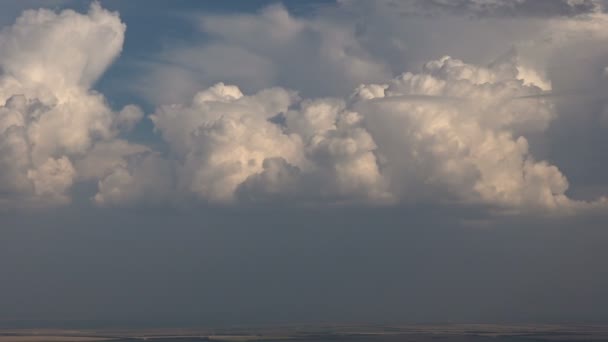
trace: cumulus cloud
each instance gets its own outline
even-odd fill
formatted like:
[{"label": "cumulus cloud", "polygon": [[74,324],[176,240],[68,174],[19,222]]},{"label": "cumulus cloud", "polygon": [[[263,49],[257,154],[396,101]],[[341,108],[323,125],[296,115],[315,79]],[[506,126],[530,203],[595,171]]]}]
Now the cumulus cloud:
[{"label": "cumulus cloud", "polygon": [[[111,142],[121,130],[129,130],[142,116],[141,110],[132,105],[115,114],[107,105],[103,96],[91,90],[94,83],[120,53],[124,39],[125,26],[116,14],[102,9],[99,4],[93,2],[87,15],[68,10],[58,13],[45,9],[25,11],[12,26],[5,28],[0,34],[0,145],[3,173],[0,183],[2,190],[0,197],[4,207],[42,206],[62,204],[70,201],[69,190],[78,179],[89,179],[97,165],[91,165],[92,161],[87,159],[87,153],[92,150],[107,149],[111,146],[117,148],[111,153],[119,160],[123,154],[141,150],[125,142],[97,147],[98,143]],[[92,157],[99,159],[97,151]]]},{"label": "cumulus cloud", "polygon": [[[596,134],[606,121],[606,44],[606,16],[593,1],[554,2],[546,18],[533,11],[544,2],[510,1],[411,2],[406,4],[453,14],[473,12],[482,16],[499,16],[501,25],[523,30],[509,33],[479,51],[467,45],[488,43],[493,33],[483,33],[489,23],[459,15],[450,16],[437,30],[455,35],[478,31],[468,44],[461,44],[448,34],[432,41],[423,29],[421,50],[411,51],[417,40],[407,41],[379,36],[371,24],[383,15],[388,19],[378,25],[390,33],[399,16],[386,14],[396,4],[343,1],[337,5],[347,16],[330,11],[308,18],[293,17],[283,6],[271,6],[254,15],[204,15],[198,22],[202,31],[214,38],[210,43],[164,51],[163,67],[151,69],[146,82],[161,86],[149,92],[160,104],[150,118],[165,146],[158,150],[129,142],[128,134],[145,115],[137,106],[129,105],[118,111],[111,110],[102,95],[90,89],[122,50],[125,26],[116,15],[94,3],[87,14],[41,10],[25,12],[14,25],[0,33],[0,129],[1,201],[14,205],[67,204],[73,184],[94,181],[98,191],[90,199],[98,206],[129,206],[192,202],[235,205],[263,203],[321,205],[405,205],[421,203],[444,206],[467,205],[490,208],[501,213],[573,213],[605,207],[606,199],[571,197],[571,185],[558,159],[533,143],[558,136],[571,111],[581,112],[573,121],[589,123],[582,132]],[[370,22],[349,22],[352,14],[370,7]],[[427,57],[442,49],[465,57]],[[583,65],[570,57],[575,50],[585,51]],[[412,18],[412,25],[430,25],[431,18]],[[396,64],[391,58],[401,56],[408,61]],[[585,96],[578,96],[582,89],[594,89]],[[522,22],[520,11],[533,18]],[[406,72],[394,77],[395,68]],[[386,51],[388,59],[377,58]],[[394,32],[407,32],[402,26]]]},{"label": "cumulus cloud", "polygon": [[[217,60],[205,49],[224,44],[273,62],[256,69],[266,76],[253,78],[299,90],[306,97],[341,95],[363,82],[352,98],[345,100],[337,98],[298,101],[285,113],[277,113],[281,133],[299,136],[304,163],[297,163],[279,153],[262,163],[247,180],[234,187],[238,199],[266,198],[298,193],[298,197],[317,198],[309,189],[324,189],[325,197],[339,202],[340,193],[369,202],[382,198],[386,202],[413,201],[485,203],[507,208],[578,209],[602,204],[573,200],[568,193],[593,201],[594,197],[580,192],[591,178],[601,183],[601,168],[593,160],[600,158],[604,107],[605,17],[600,1],[472,1],[378,2],[342,1],[334,8],[320,10],[312,17],[294,18],[279,7],[270,8],[257,15],[231,16],[206,16],[201,19],[203,31],[217,38],[202,48],[176,49],[168,59],[184,64],[185,60]],[[279,73],[291,78],[292,83],[274,77],[272,65],[286,66],[297,65],[299,69],[316,68],[332,60],[325,55],[320,62],[310,58],[320,45],[299,34],[309,27],[330,37],[334,31],[346,34],[350,45],[341,56],[346,58],[352,52],[379,68],[358,78],[339,78],[327,73],[306,72],[306,78],[292,70]],[[336,186],[349,177],[337,173],[356,170],[352,160],[339,169],[336,145],[347,146],[354,132],[344,133],[336,123],[348,112],[359,118],[356,128],[370,137],[367,143],[354,144],[368,157],[356,177],[363,186]],[[305,120],[307,103],[322,103],[327,108],[344,103],[335,116],[316,114]],[[231,78],[247,92],[255,93],[260,87],[247,82],[236,69]],[[306,59],[281,60],[282,51],[300,51],[304,46]],[[408,10],[447,14],[440,20],[431,16],[401,17]],[[561,170],[562,166],[575,177],[572,187]],[[386,74],[411,70],[395,80]],[[322,85],[329,87],[316,94],[307,90]],[[329,86],[335,79],[340,79],[341,89]],[[458,57],[438,59],[444,53]],[[347,76],[345,69],[331,67]],[[321,127],[333,127],[330,134]],[[313,135],[323,143],[316,144]]]},{"label": "cumulus cloud", "polygon": [[102,176],[98,183],[98,190],[92,199],[95,204],[102,207],[123,207],[168,205],[174,198],[174,193],[173,167],[167,160],[160,157],[157,153],[151,152],[144,153],[134,153],[120,159],[121,163],[116,163],[111,169]]},{"label": "cumulus cloud", "polygon": [[325,203],[358,202],[372,203],[421,202],[445,203],[456,202],[485,205],[510,210],[572,211],[604,204],[575,201],[567,197],[568,181],[558,168],[545,161],[538,161],[531,155],[525,134],[544,131],[555,117],[553,102],[543,95],[542,88],[521,78],[515,57],[489,67],[475,66],[450,57],[445,57],[427,63],[419,73],[406,73],[384,84],[361,85],[349,100],[330,98],[298,101],[294,95],[282,89],[268,89],[247,97],[235,86],[219,84],[197,94],[190,105],[163,106],[153,117],[156,127],[172,149],[179,163],[178,181],[181,191],[193,192],[201,199],[223,203],[274,199],[313,200]]},{"label": "cumulus cloud", "polygon": [[311,201],[315,199],[329,202],[387,198],[391,196],[385,191],[373,151],[375,147],[372,137],[362,127],[362,117],[358,114],[347,110],[345,102],[339,99],[324,99],[299,101],[295,94],[280,88],[267,89],[252,95],[244,95],[238,87],[221,83],[197,94],[189,105],[162,106],[152,117],[156,127],[170,147],[177,163],[177,179],[179,192],[194,195],[202,200],[219,203],[233,203],[239,200],[251,201],[290,198],[294,200]]},{"label": "cumulus cloud", "polygon": [[275,114],[286,111],[293,100],[294,94],[282,89],[269,89],[251,96],[244,96],[238,87],[221,83],[197,94],[190,105],[177,105],[161,107],[157,113],[152,116],[152,120],[181,163],[179,170],[179,188],[185,191],[191,191],[211,200],[228,201],[232,199],[235,188],[250,175],[259,171],[265,158],[279,156],[295,162],[301,158],[298,154],[301,150],[298,146],[301,142],[294,136],[282,134],[281,129],[268,121]]},{"label": "cumulus cloud", "polygon": [[0,25],[3,27],[7,25],[11,25],[14,21],[14,19],[20,15],[24,10],[44,7],[47,8],[57,8],[62,7],[70,3],[72,0],[23,0],[16,2],[3,2],[0,6]]},{"label": "cumulus cloud", "polygon": [[[498,65],[492,68],[476,67],[448,57],[425,64],[422,74],[406,73],[387,84],[374,86],[384,91],[371,92],[366,85],[360,88],[356,108],[367,116],[370,130],[379,146],[379,152],[386,161],[386,172],[395,190],[403,197],[418,200],[427,196],[470,202],[478,202],[516,208],[533,207],[552,208],[567,205],[568,201],[564,194],[568,186],[565,178],[557,168],[544,162],[536,162],[529,154],[528,142],[522,133],[545,129],[554,116],[551,103],[545,99],[525,99],[520,97],[543,91],[538,87],[524,85],[522,80],[517,78],[517,68],[514,64]],[[417,98],[410,95],[428,97]]]}]

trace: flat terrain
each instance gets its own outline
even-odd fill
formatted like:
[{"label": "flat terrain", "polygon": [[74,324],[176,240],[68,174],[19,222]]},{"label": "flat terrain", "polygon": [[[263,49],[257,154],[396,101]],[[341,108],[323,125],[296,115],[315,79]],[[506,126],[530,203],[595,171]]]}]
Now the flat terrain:
[{"label": "flat terrain", "polygon": [[204,341],[233,342],[260,341],[275,342],[403,342],[478,342],[587,341],[608,341],[608,325],[523,325],[450,324],[446,325],[346,326],[296,326],[265,328],[199,329],[115,330],[70,330],[48,329],[0,329],[0,342],[92,342],[101,341],[124,342],[146,341],[153,342],[200,342]]}]

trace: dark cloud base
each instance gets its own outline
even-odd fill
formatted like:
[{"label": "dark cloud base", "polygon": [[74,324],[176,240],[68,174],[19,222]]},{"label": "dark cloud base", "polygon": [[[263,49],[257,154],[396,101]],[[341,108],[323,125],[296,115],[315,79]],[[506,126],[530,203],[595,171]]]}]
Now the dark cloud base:
[{"label": "dark cloud base", "polygon": [[604,247],[608,234],[603,222],[592,220],[550,221],[512,220],[491,229],[452,223],[437,212],[387,210],[299,211],[203,212],[186,214],[114,212],[110,214],[84,210],[78,214],[62,212],[34,217],[16,216],[4,219],[0,247],[0,267],[3,271],[3,280],[0,284],[0,320],[11,319],[73,321],[149,326],[171,326],[278,323],[357,322],[554,322],[558,321],[595,322],[608,319],[608,276],[602,270],[608,253]]}]

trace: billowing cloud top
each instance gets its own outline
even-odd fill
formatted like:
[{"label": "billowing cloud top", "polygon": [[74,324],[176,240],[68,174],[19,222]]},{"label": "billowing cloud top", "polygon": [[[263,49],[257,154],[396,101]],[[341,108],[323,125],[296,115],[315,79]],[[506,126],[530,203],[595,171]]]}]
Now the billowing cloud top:
[{"label": "billowing cloud top", "polygon": [[[102,146],[116,146],[114,150],[106,153],[116,155],[128,150],[139,149],[125,142],[120,143],[116,138],[119,130],[130,126],[144,115],[137,107],[130,106],[118,113],[113,112],[107,105],[102,95],[90,90],[93,84],[99,78],[121,51],[124,39],[125,26],[116,14],[102,9],[99,4],[93,3],[87,15],[68,10],[58,13],[47,10],[26,11],[12,26],[5,29],[0,33],[0,104],[0,164],[3,171],[0,177],[0,201],[3,207],[42,206],[69,203],[69,190],[76,181],[93,176],[96,171],[85,166]],[[107,159],[106,164],[116,161]]]},{"label": "billowing cloud top", "polygon": [[[340,1],[337,11],[322,12],[312,18],[294,18],[283,6],[272,6],[254,15],[205,16],[198,22],[199,29],[216,38],[201,45],[181,46],[161,54],[164,59],[176,62],[156,67],[142,78],[150,86],[142,91],[159,105],[149,117],[164,146],[157,149],[130,142],[127,133],[145,116],[140,108],[131,104],[116,112],[109,107],[103,95],[91,88],[122,51],[125,28],[118,15],[93,4],[85,15],[69,10],[58,13],[47,10],[28,10],[0,34],[0,182],[0,205],[9,208],[42,207],[70,203],[75,184],[95,184],[97,189],[89,198],[97,206],[177,205],[188,203],[223,205],[361,205],[406,206],[415,203],[475,206],[498,213],[572,214],[605,210],[606,198],[574,199],[569,194],[570,183],[557,165],[544,157],[535,157],[533,141],[542,141],[573,106],[590,110],[598,125],[608,117],[604,98],[608,60],[606,16],[595,1],[480,1],[474,0],[363,4],[356,1]],[[411,51],[416,45],[388,35],[381,39],[368,23],[351,23],[340,15],[360,6],[403,6],[398,12],[415,10],[516,17],[520,13],[551,18],[534,20],[526,34],[511,36],[500,44],[501,53],[490,60],[480,54],[469,61],[458,56],[440,55],[423,60],[424,53]],[[564,53],[580,50],[591,60],[574,68],[555,69],[555,65],[572,65]],[[465,18],[446,22],[450,31],[470,32],[472,25],[488,25],[482,21],[472,24]],[[585,107],[582,98],[563,95],[591,87],[595,108]],[[448,54],[466,50],[450,41],[443,46],[419,46],[433,52],[445,46]],[[203,81],[184,74],[179,64],[210,77]],[[187,95],[172,95],[166,86],[184,90]],[[372,21],[386,9],[370,10]],[[498,45],[489,44],[484,53],[491,54]],[[390,63],[395,55],[409,62]],[[386,52],[387,60],[378,58],[378,51]],[[382,25],[396,25],[389,17]],[[519,21],[504,24],[522,26]]]}]

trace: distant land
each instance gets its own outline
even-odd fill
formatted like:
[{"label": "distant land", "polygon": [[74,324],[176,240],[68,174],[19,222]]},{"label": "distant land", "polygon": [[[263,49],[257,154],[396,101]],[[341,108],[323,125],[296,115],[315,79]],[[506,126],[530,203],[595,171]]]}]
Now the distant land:
[{"label": "distant land", "polygon": [[247,327],[223,328],[219,329],[203,328],[143,329],[90,329],[80,330],[58,329],[18,329],[0,328],[0,342],[95,342],[99,341],[112,342],[142,341],[157,342],[199,342],[204,341],[245,342],[249,341],[294,342],[358,341],[363,342],[478,342],[587,341],[608,341],[608,325],[505,325],[483,324],[422,324],[418,325],[336,325],[308,326]]}]

